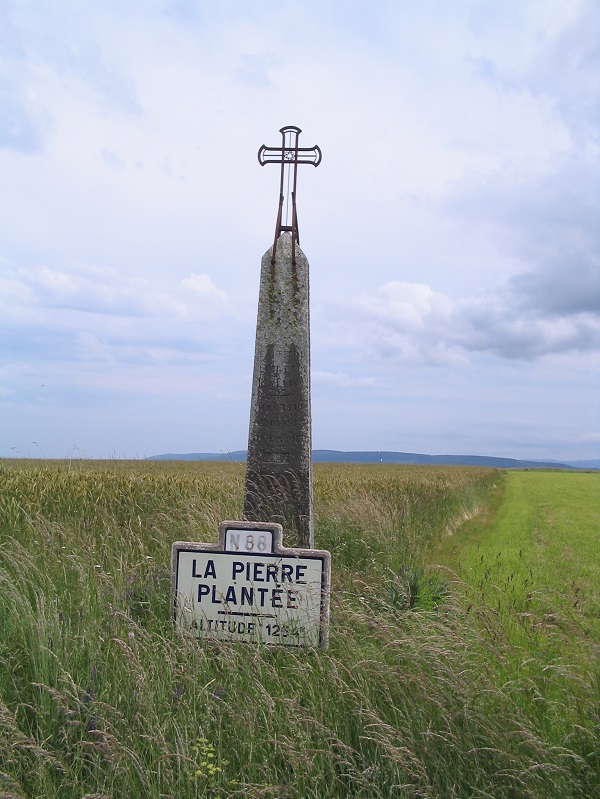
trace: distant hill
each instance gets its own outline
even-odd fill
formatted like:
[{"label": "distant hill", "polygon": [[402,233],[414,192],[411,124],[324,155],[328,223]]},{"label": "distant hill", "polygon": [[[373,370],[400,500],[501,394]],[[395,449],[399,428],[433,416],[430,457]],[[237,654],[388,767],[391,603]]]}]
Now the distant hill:
[{"label": "distant hill", "polygon": [[[588,460],[581,460],[565,461],[566,465],[573,467],[577,469],[592,470],[600,470],[600,459],[590,459]],[[550,463],[556,463],[558,462],[552,461]]]},{"label": "distant hill", "polygon": [[[600,462],[592,461],[585,461],[574,463],[565,463],[554,461],[521,460],[488,456],[471,456],[441,455],[433,456],[424,454],[380,451],[350,452],[331,450],[312,450],[313,462],[362,463],[408,464],[421,465],[462,465],[485,466],[499,468],[549,468],[556,469],[599,468],[591,464]],[[152,456],[147,460],[215,461],[221,460],[242,462],[246,460],[246,450],[228,452],[210,453],[167,454]]]},{"label": "distant hill", "polygon": [[247,450],[241,451],[229,451],[217,453],[198,453],[176,454],[166,454],[147,457],[146,460],[169,460],[192,461],[218,461],[222,460],[227,461],[246,461],[247,455]]}]

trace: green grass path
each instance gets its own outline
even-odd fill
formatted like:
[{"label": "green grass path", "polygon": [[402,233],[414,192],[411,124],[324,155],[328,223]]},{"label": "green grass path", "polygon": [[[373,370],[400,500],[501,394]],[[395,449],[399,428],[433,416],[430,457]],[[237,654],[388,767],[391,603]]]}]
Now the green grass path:
[{"label": "green grass path", "polygon": [[435,562],[451,568],[466,583],[479,591],[487,602],[521,617],[534,619],[538,630],[545,625],[549,629],[557,624],[577,623],[579,633],[600,643],[600,492],[600,474],[583,472],[511,471],[502,476],[488,511],[465,523],[442,543],[431,555]]}]

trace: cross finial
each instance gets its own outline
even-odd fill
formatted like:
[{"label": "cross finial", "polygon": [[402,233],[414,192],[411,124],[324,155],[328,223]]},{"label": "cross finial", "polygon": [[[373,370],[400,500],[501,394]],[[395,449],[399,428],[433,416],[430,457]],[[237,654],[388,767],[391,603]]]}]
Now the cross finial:
[{"label": "cross finial", "polygon": [[[316,167],[320,164],[322,156],[320,148],[316,145],[311,148],[299,148],[298,141],[301,129],[295,126],[286,126],[279,130],[282,135],[282,147],[268,147],[263,144],[258,151],[258,161],[263,166],[268,163],[281,163],[280,194],[272,257],[272,262],[275,262],[277,240],[283,231],[291,232],[292,238],[292,261],[295,265],[295,243],[299,243],[298,224],[296,208],[296,196],[297,168],[299,164],[311,164]],[[284,201],[287,197],[284,222],[283,215]],[[291,220],[289,214],[291,197]]]}]

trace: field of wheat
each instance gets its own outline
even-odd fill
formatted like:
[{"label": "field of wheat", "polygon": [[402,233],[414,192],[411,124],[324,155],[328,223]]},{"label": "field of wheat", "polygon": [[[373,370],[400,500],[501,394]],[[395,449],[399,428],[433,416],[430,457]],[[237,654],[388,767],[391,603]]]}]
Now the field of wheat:
[{"label": "field of wheat", "polygon": [[[431,568],[430,553],[465,521],[487,507],[501,494],[506,477],[494,470],[448,467],[315,465],[315,546],[332,551],[331,642],[327,653],[238,644],[204,644],[174,634],[169,589],[170,546],[175,540],[216,541],[221,520],[242,518],[244,466],[236,463],[0,461],[0,799],[190,799],[237,796],[283,798],[484,797],[600,797],[600,686],[545,652],[535,653],[507,634],[504,620],[486,596],[468,598],[455,571]],[[538,665],[519,683],[518,663],[533,659]],[[556,719],[563,702],[561,729],[545,724],[546,712]],[[563,633],[571,640],[580,633],[571,627]]]}]

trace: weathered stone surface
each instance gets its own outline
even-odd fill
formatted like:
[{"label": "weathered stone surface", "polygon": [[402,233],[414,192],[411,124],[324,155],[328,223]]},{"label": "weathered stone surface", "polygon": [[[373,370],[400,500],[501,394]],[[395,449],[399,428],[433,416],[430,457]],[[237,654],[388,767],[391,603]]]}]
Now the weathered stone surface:
[{"label": "weathered stone surface", "polygon": [[283,525],[286,546],[314,547],[312,499],[309,310],[309,292],[308,261],[297,244],[295,248],[296,264],[292,264],[292,237],[284,232],[277,241],[276,258],[272,264],[272,248],[262,258],[250,423],[244,507],[245,517],[251,521],[277,522]]}]

